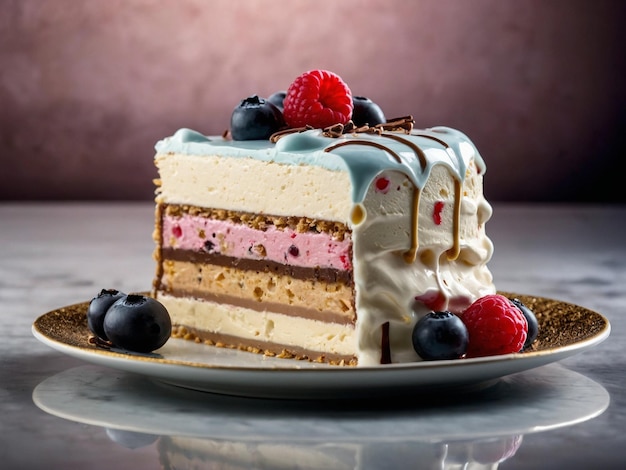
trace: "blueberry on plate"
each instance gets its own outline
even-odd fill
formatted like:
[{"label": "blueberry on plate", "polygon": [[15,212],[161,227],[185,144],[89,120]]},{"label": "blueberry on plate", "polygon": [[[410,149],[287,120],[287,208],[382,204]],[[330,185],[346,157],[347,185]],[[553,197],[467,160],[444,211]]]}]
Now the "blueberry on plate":
[{"label": "blueberry on plate", "polygon": [[511,301],[522,313],[526,319],[528,324],[528,328],[527,337],[523,346],[523,350],[529,346],[534,342],[538,335],[539,328],[537,319],[534,313],[518,299],[516,298],[511,300]]},{"label": "blueberry on plate", "polygon": [[421,358],[425,360],[444,360],[461,358],[466,353],[469,340],[469,336],[466,326],[458,316],[448,311],[429,312],[417,322],[413,330],[412,338],[414,349]]},{"label": "blueberry on plate", "polygon": [[353,107],[352,120],[357,127],[360,127],[366,125],[373,126],[384,123],[386,122],[386,118],[381,108],[375,103],[368,98],[360,96],[353,96]]},{"label": "blueberry on plate", "polygon": [[273,104],[266,100],[255,95],[242,100],[240,104],[233,110],[231,117],[231,135],[234,140],[263,140],[267,139],[274,133],[285,127],[285,122],[281,111]]},{"label": "blueberry on plate", "polygon": [[89,330],[101,339],[106,341],[108,340],[103,326],[105,314],[113,303],[126,295],[124,293],[114,289],[102,289],[99,294],[90,301],[87,312],[87,319]]},{"label": "blueberry on plate", "polygon": [[104,319],[104,330],[110,341],[117,347],[131,351],[147,353],[162,347],[170,337],[172,327],[171,319],[167,310],[160,302],[153,298],[137,294],[130,294],[116,301],[108,310]]}]

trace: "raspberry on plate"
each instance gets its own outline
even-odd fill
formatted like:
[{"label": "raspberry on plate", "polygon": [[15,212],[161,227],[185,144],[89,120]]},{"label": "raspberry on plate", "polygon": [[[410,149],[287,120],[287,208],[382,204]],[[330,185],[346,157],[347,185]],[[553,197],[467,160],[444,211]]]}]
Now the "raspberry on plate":
[{"label": "raspberry on plate", "polygon": [[498,355],[519,352],[523,347],[526,340],[528,329],[528,324],[522,312],[507,298],[498,294],[480,297],[464,311],[461,317],[467,328],[469,335],[469,341],[466,357],[474,357]]},{"label": "raspberry on plate", "polygon": [[352,118],[353,106],[352,94],[346,83],[335,73],[323,70],[313,70],[304,73],[295,79],[288,89],[283,102],[284,106],[283,115],[288,126],[294,128],[298,127],[311,126],[315,128],[323,128],[339,124],[345,124]]}]

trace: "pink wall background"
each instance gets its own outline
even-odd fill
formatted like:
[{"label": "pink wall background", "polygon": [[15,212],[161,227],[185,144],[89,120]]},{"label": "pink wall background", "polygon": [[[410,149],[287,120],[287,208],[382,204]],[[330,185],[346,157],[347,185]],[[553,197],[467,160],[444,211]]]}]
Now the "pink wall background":
[{"label": "pink wall background", "polygon": [[587,201],[626,202],[623,177],[615,168],[625,156],[626,96],[624,85],[626,58],[626,2],[615,0],[341,0],[293,1],[283,0],[107,0],[0,0],[0,200],[124,200],[153,198],[153,144],[183,126],[209,134],[221,133],[228,125],[232,109],[241,99],[253,94],[266,95],[286,87],[301,71],[323,67],[341,75],[355,94],[368,96],[381,105],[388,117],[413,114],[419,127],[447,125],[463,130],[475,141],[487,163],[486,195],[493,201]]}]

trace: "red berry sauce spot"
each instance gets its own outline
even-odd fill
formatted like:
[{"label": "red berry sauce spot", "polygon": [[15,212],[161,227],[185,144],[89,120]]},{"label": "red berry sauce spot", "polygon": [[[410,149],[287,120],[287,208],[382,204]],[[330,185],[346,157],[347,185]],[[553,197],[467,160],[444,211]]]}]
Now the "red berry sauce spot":
[{"label": "red berry sauce spot", "polygon": [[430,290],[420,295],[415,297],[415,300],[424,304],[428,308],[434,311],[443,311],[446,307],[446,298],[440,291],[436,290]]},{"label": "red berry sauce spot", "polygon": [[436,225],[440,225],[442,221],[442,219],[441,214],[445,205],[446,204],[442,201],[438,201],[434,203],[433,216],[433,220]]},{"label": "red berry sauce spot", "polygon": [[389,191],[390,187],[390,180],[387,178],[382,176],[378,178],[377,178],[375,182],[375,190],[378,192],[385,194]]},{"label": "red berry sauce spot", "polygon": [[340,255],[340,260],[342,264],[344,269],[348,269],[352,267],[351,266],[350,260],[347,255]]},{"label": "red berry sauce spot", "polygon": [[178,225],[174,225],[172,228],[172,235],[177,238],[181,238],[182,236],[182,228]]}]

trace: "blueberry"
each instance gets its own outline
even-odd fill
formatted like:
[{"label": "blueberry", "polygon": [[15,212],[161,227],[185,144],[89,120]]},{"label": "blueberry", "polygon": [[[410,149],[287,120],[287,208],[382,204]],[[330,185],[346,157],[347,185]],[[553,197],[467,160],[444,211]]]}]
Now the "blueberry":
[{"label": "blueberry", "polygon": [[419,320],[415,325],[412,336],[413,345],[415,350],[420,357],[425,360],[436,360],[457,359],[463,356],[466,352],[469,340],[467,328],[459,317],[448,311],[430,312]]},{"label": "blueberry", "polygon": [[138,352],[150,352],[163,346],[170,336],[172,327],[168,311],[162,304],[153,298],[137,294],[130,294],[116,301],[109,309],[104,318],[104,330],[110,341],[117,347]]},{"label": "blueberry", "polygon": [[285,122],[281,111],[273,104],[266,100],[255,95],[244,99],[233,111],[231,118],[231,135],[234,140],[264,140],[269,138],[273,134],[285,126]]},{"label": "blueberry", "polygon": [[533,312],[520,301],[520,300],[516,298],[511,300],[514,305],[520,310],[526,319],[528,324],[528,328],[527,337],[525,342],[523,346],[523,350],[529,346],[534,342],[538,335],[539,328],[537,319]]},{"label": "blueberry", "polygon": [[286,91],[279,91],[274,93],[267,98],[267,101],[273,104],[274,105],[282,112],[284,108],[284,99],[286,96]]},{"label": "blueberry", "polygon": [[87,312],[87,319],[89,330],[103,340],[108,340],[107,336],[105,333],[103,325],[105,314],[113,303],[126,295],[124,293],[114,289],[102,289],[100,293],[91,300]]},{"label": "blueberry", "polygon": [[385,116],[381,108],[375,103],[366,97],[356,96],[353,99],[353,107],[352,120],[357,127],[360,127],[366,125],[373,126],[387,122]]}]

